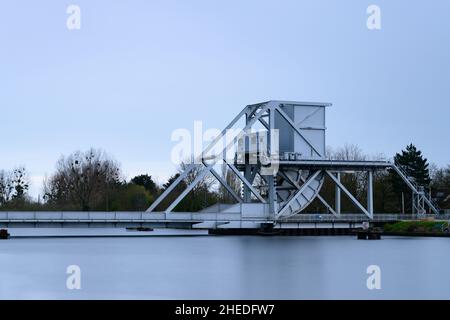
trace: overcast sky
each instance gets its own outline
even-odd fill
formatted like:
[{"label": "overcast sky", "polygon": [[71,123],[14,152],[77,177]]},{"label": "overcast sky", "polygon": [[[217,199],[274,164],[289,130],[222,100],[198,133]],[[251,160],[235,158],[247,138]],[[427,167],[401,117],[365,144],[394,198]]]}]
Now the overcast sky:
[{"label": "overcast sky", "polygon": [[[194,120],[203,120],[205,127],[222,128],[247,104],[273,99],[333,102],[327,114],[327,144],[336,147],[349,143],[357,144],[368,154],[382,153],[390,157],[411,142],[415,143],[430,161],[442,166],[450,162],[450,17],[449,0],[419,1],[347,0],[281,1],[141,0],[119,1],[93,0],[55,1],[47,0],[3,1],[0,7],[0,110],[2,138],[0,156],[0,170],[25,164],[32,178],[34,196],[40,191],[43,177],[51,174],[58,158],[75,150],[96,147],[104,149],[119,161],[127,177],[140,173],[150,173],[162,181],[175,170],[170,160],[172,130],[179,128],[192,129]],[[368,30],[366,8],[373,3],[381,8],[381,30]],[[68,30],[66,9],[72,3],[81,8],[81,30]]]}]

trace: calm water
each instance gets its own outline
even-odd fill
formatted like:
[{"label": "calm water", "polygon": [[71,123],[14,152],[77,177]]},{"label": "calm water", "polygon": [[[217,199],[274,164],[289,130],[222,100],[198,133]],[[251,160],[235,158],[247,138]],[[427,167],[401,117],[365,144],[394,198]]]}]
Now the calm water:
[{"label": "calm water", "polygon": [[[168,231],[157,231],[155,237],[124,238],[16,238],[0,242],[0,299],[46,299],[50,298],[65,299],[243,299],[398,299],[450,299],[450,238],[385,238],[380,241],[358,241],[351,237],[249,237],[195,236],[166,236]],[[78,265],[81,269],[81,291],[71,291],[66,288],[66,268],[70,265]],[[378,291],[369,291],[366,286],[367,275],[366,270],[369,265],[380,265],[382,289]],[[20,230],[11,232],[17,235],[30,231]],[[112,230],[103,232],[115,234],[121,231]]]}]

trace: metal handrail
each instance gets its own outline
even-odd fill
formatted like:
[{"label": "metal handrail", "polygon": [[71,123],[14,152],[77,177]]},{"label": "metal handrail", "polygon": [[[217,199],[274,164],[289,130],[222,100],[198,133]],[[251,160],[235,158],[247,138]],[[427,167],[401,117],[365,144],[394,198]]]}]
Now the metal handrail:
[{"label": "metal handrail", "polygon": [[402,165],[398,165],[392,162],[392,166],[399,172],[404,176],[413,187],[413,192],[416,194],[420,194],[424,196],[427,201],[434,208],[430,208],[435,210],[435,212],[440,212],[441,210],[438,205],[431,196],[430,194],[424,191],[419,191],[419,189],[424,187],[416,183],[416,181],[411,179],[411,178],[403,167]]},{"label": "metal handrail", "polygon": [[118,212],[110,212],[112,215],[103,216],[104,212],[99,212],[99,216],[95,212],[91,212],[83,216],[79,215],[71,216],[64,216],[62,212],[53,212],[53,215],[49,215],[49,212],[23,212],[27,215],[16,214],[16,212],[6,212],[0,220],[0,222],[24,222],[46,222],[50,221],[67,222],[81,221],[94,223],[99,222],[127,222],[134,221],[146,223],[158,222],[162,221],[169,222],[184,222],[188,223],[211,222],[238,222],[283,223],[302,223],[313,222],[317,223],[326,222],[364,222],[368,221],[373,222],[386,222],[406,220],[421,220],[428,217],[441,221],[450,221],[450,214],[429,215],[407,214],[375,214],[372,219],[362,214],[341,214],[339,217],[331,214],[300,214],[287,218],[274,219],[270,217],[243,217],[238,213],[228,213],[224,214],[214,213],[205,213],[203,217],[201,213],[185,215],[174,213],[170,215],[159,215],[155,213],[147,215],[136,211],[136,215],[124,215],[119,217]]}]

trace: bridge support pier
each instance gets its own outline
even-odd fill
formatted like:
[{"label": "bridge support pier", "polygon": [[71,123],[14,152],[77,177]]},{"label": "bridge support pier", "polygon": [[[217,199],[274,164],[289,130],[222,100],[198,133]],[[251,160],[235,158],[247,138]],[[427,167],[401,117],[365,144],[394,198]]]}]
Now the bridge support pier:
[{"label": "bridge support pier", "polygon": [[361,230],[356,232],[358,241],[359,240],[381,240],[381,232],[373,230]]}]

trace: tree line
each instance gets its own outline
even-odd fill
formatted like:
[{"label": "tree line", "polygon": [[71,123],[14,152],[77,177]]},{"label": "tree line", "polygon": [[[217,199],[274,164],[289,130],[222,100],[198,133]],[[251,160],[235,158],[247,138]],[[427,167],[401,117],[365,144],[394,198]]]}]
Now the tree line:
[{"label": "tree line", "polygon": [[[74,211],[144,211],[152,204],[154,200],[174,182],[185,168],[186,164],[181,164],[177,173],[171,176],[168,181],[159,186],[149,174],[138,175],[127,181],[123,176],[119,163],[102,150],[91,149],[83,152],[78,151],[66,156],[62,156],[57,162],[55,172],[43,182],[43,199],[34,200],[29,195],[30,182],[25,167],[19,167],[10,171],[0,170],[0,210],[10,210],[51,211],[55,210]],[[411,144],[394,156],[394,162],[401,167],[416,183],[425,187],[425,191],[430,193],[442,209],[450,209],[450,165],[445,168],[439,168],[429,163],[420,150]],[[374,173],[374,208],[376,213],[388,213],[411,212],[412,197],[411,192],[406,185],[396,173],[389,170]],[[233,203],[234,199],[213,177],[206,176],[178,205],[174,211],[198,211],[217,203]],[[342,173],[341,180],[348,190],[362,203],[367,202],[367,173]],[[328,148],[327,153],[329,158],[339,160],[383,160],[383,156],[369,157],[356,145],[347,145],[335,150]],[[198,175],[198,170],[193,170],[160,205],[157,210],[165,209]],[[241,182],[225,165],[222,169],[222,176],[238,195],[241,191]],[[335,188],[332,182],[326,177],[320,194],[328,203],[333,204]],[[342,212],[358,212],[351,201],[343,193],[341,205]],[[318,200],[314,200],[307,210],[313,212],[326,212],[327,210]],[[255,187],[264,193],[267,187],[262,179],[255,179]]]}]

